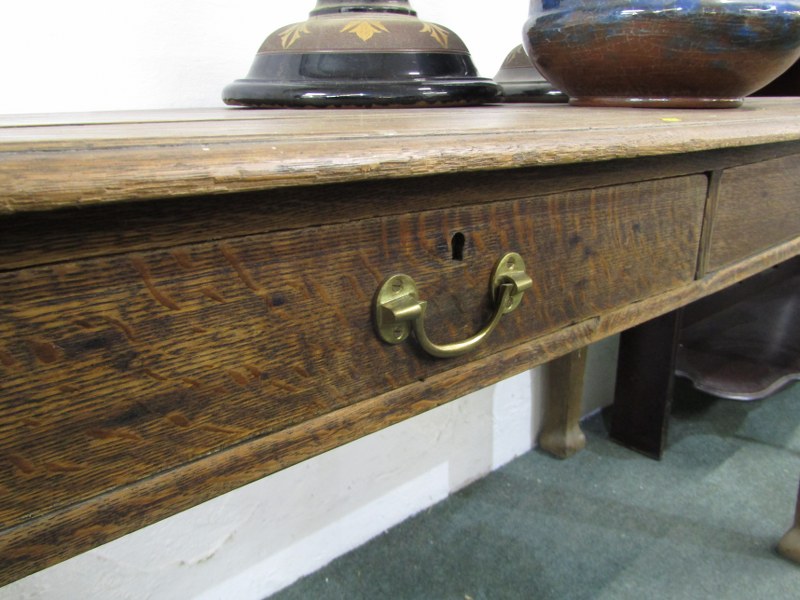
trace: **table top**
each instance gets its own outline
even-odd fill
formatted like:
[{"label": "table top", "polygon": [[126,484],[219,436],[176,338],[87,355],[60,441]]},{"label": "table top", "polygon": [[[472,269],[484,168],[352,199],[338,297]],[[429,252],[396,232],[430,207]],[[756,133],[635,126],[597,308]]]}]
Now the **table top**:
[{"label": "table top", "polygon": [[202,109],[108,113],[0,116],[0,214],[49,210],[63,207],[204,194],[216,194],[340,182],[577,163],[702,151],[800,140],[800,98],[750,98],[742,108],[712,110],[580,108],[563,105],[498,105],[466,108],[302,110]]}]

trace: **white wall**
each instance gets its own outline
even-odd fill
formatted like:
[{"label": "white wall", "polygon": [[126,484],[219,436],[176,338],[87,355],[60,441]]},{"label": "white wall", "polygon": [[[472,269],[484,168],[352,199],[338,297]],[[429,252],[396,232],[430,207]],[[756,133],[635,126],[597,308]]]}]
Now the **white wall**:
[{"label": "white wall", "polygon": [[[62,112],[149,108],[221,106],[220,92],[227,83],[246,74],[259,45],[269,33],[284,25],[305,20],[315,0],[113,0],[47,0],[15,2],[5,1],[0,18],[0,113]],[[482,76],[493,77],[506,54],[521,41],[521,29],[528,12],[527,0],[495,0],[491,3],[460,0],[416,0],[411,3],[423,19],[446,25],[460,35],[469,47]]]},{"label": "white wall", "polygon": [[[281,472],[0,589],[0,600],[49,599],[261,599],[533,447],[539,426],[544,369],[536,369]],[[135,0],[55,0],[7,3],[0,18],[0,114],[220,106],[221,87],[246,73],[258,44],[271,30],[305,18],[314,0]],[[493,77],[507,52],[519,43],[528,0],[496,0],[492,3],[457,0],[411,0],[422,18],[449,26],[465,40],[482,75]],[[591,348],[585,410],[610,403],[615,365],[615,339]]]}]

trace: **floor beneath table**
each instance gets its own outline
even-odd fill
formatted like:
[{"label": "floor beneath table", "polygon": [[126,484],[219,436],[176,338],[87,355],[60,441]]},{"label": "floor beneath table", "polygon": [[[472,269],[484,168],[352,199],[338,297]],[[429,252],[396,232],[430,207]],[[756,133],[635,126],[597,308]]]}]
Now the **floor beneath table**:
[{"label": "floor beneath table", "polygon": [[538,599],[745,598],[795,599],[800,589],[800,568],[776,555],[775,544],[792,523],[800,465],[800,383],[762,401],[747,403],[713,399],[678,381],[667,453],[658,463],[608,442],[604,417],[600,414],[583,423],[588,439],[587,450],[564,462],[535,450],[273,597],[281,600],[304,599]]}]

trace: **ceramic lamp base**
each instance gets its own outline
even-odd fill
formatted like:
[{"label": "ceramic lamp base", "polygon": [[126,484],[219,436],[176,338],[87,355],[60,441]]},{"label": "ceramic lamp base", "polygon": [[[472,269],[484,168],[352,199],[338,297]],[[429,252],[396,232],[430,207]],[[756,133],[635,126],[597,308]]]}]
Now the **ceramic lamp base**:
[{"label": "ceramic lamp base", "polygon": [[512,103],[566,103],[568,99],[566,95],[553,87],[534,66],[526,55],[522,45],[518,45],[507,56],[494,78],[495,82],[499,84],[502,90],[502,96],[503,102]]},{"label": "ceramic lamp base", "polygon": [[320,0],[306,22],[289,25],[268,36],[257,53],[247,76],[228,85],[223,92],[223,101],[230,105],[258,107],[337,107],[475,105],[495,101],[500,93],[499,86],[490,79],[480,78],[463,41],[451,31],[437,24],[421,21],[406,0]]}]

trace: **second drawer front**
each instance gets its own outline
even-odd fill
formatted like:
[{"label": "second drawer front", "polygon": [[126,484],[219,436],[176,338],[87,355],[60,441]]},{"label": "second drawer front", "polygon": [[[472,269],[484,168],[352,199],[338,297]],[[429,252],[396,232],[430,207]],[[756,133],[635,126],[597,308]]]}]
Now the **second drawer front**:
[{"label": "second drawer front", "polygon": [[794,155],[760,163],[733,168],[725,171],[721,179],[709,251],[708,270],[713,271],[800,235],[800,156]]}]

